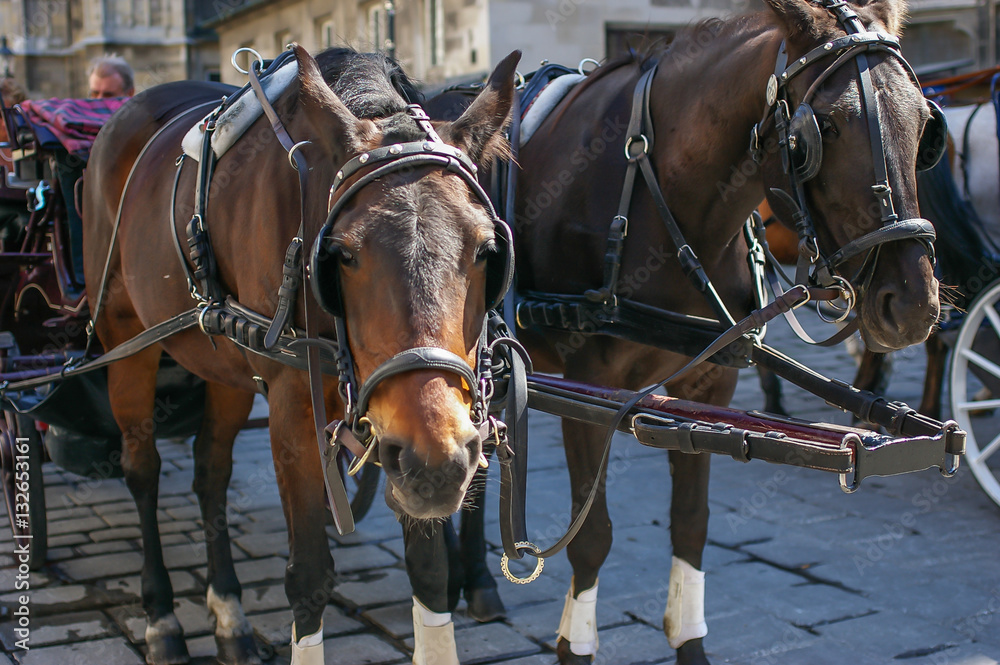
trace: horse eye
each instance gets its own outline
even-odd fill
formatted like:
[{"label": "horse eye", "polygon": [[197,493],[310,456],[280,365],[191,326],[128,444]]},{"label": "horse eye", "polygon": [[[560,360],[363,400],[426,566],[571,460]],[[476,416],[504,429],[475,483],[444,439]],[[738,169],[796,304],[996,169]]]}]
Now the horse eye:
[{"label": "horse eye", "polygon": [[352,267],[357,266],[357,261],[354,253],[344,245],[337,245],[338,262],[343,266]]},{"label": "horse eye", "polygon": [[475,260],[479,262],[485,261],[489,255],[496,252],[496,244],[492,239],[479,246],[476,253]]},{"label": "horse eye", "polygon": [[817,119],[821,133],[821,134],[825,136],[829,133],[835,136],[839,136],[839,131],[831,116],[817,115]]}]

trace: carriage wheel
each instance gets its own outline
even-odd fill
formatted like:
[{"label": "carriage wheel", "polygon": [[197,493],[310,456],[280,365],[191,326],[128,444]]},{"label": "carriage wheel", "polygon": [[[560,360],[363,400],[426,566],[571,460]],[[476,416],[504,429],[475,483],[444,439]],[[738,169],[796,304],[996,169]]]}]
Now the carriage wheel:
[{"label": "carriage wheel", "polygon": [[951,368],[951,403],[953,417],[968,434],[965,460],[980,485],[996,504],[1000,505],[1000,411],[1000,280],[979,295],[970,308],[961,327],[953,350]]},{"label": "carriage wheel", "polygon": [[346,487],[355,522],[360,522],[369,511],[376,496],[381,476],[381,468],[372,463],[367,463],[353,476],[348,476],[348,470],[355,459],[354,455],[345,447],[341,447],[338,453],[338,466]]},{"label": "carriage wheel", "polygon": [[[2,481],[11,528],[18,547],[25,541],[29,554],[28,566],[32,570],[39,570],[45,562],[47,551],[47,529],[44,484],[42,472],[44,453],[41,436],[30,418],[5,410],[0,418],[0,466],[2,470]],[[27,479],[21,476],[27,470]]]}]

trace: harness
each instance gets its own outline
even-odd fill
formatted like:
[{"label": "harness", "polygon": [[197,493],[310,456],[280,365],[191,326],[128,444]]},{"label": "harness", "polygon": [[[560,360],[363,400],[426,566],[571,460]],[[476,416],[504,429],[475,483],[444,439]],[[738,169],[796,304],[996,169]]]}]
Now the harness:
[{"label": "harness", "polygon": [[[799,238],[799,252],[794,283],[819,285],[840,291],[844,308],[831,322],[845,321],[859,300],[853,285],[859,283],[861,292],[869,286],[882,244],[903,240],[916,240],[922,242],[933,263],[935,232],[932,223],[922,218],[900,220],[894,209],[875,91],[872,81],[868,53],[886,52],[901,64],[919,88],[917,76],[901,53],[898,38],[883,33],[868,31],[853,10],[842,0],[826,0],[823,5],[834,15],[847,34],[816,47],[790,64],[783,42],[777,56],[774,74],[769,78],[766,89],[766,104],[762,119],[751,129],[750,154],[756,163],[762,164],[766,155],[761,141],[769,121],[777,135],[783,170],[788,179],[788,189],[772,188],[769,192],[789,214]],[[821,86],[837,71],[853,61],[857,64],[862,113],[869,134],[875,183],[870,187],[880,213],[880,227],[853,240],[829,255],[820,248],[805,192],[805,184],[819,173],[823,156],[823,132],[811,103]],[[938,163],[946,150],[948,125],[938,104],[928,100],[932,114],[922,133],[917,152],[917,171],[928,170]],[[834,59],[811,84],[793,114],[789,83],[797,76],[814,65]],[[828,345],[839,342],[857,328],[857,320],[850,322],[830,339],[818,342],[808,336],[792,315],[786,318],[798,336],[808,343]],[[866,257],[855,275],[846,279],[838,271],[858,256]],[[776,294],[781,293],[776,274],[790,284],[772,259],[768,275]]]},{"label": "harness", "polygon": [[[196,182],[194,212],[186,227],[187,254],[174,230],[180,176],[186,156],[178,157],[171,199],[171,232],[195,307],[151,327],[97,359],[75,358],[57,374],[0,386],[0,390],[21,391],[49,383],[56,379],[92,371],[138,352],[177,333],[197,326],[208,336],[224,336],[244,350],[308,372],[314,424],[336,526],[342,535],[354,530],[354,518],[336,459],[342,445],[348,447],[357,457],[349,473],[356,473],[373,453],[378,443],[366,414],[371,395],[381,383],[403,372],[432,369],[461,376],[473,400],[472,419],[485,443],[494,440],[500,458],[510,460],[505,424],[488,412],[494,392],[494,374],[508,373],[517,365],[523,383],[527,356],[492,310],[502,301],[513,279],[514,259],[509,227],[497,216],[490,200],[476,179],[477,168],[462,151],[442,142],[420,105],[410,105],[406,111],[423,131],[426,139],[378,148],[352,158],[337,173],[330,190],[327,219],[313,243],[308,262],[303,260],[306,182],[309,169],[301,148],[310,141],[294,142],[262,90],[260,78],[281,67],[294,55],[286,51],[266,69],[260,56],[248,69],[249,83],[291,165],[298,173],[300,200],[300,224],[286,251],[274,317],[251,310],[226,294],[218,279],[207,219],[208,195],[216,159],[211,143],[218,116],[226,109],[226,99],[206,118]],[[335,233],[336,222],[344,207],[361,189],[387,175],[425,167],[439,168],[462,178],[486,210],[494,225],[496,252],[487,259],[486,314],[473,368],[460,356],[440,347],[420,347],[404,350],[379,365],[363,383],[356,380],[339,283],[340,245]],[[311,298],[304,298],[305,330],[295,327],[292,320],[302,283],[309,281],[315,300],[334,317],[335,340],[318,336],[318,314]],[[345,408],[343,420],[326,421],[322,374],[336,374]],[[187,109],[167,122],[146,144],[133,164],[121,196],[109,251],[108,266],[116,243],[123,201],[137,164],[160,134],[196,109]],[[108,271],[107,265],[93,318],[100,312]],[[262,394],[268,391],[262,377],[254,377]],[[95,337],[92,323],[88,328],[88,347]]]},{"label": "harness", "polygon": [[[880,423],[899,436],[903,431],[937,433],[954,427],[926,418],[904,404],[895,403],[821,376],[762,343],[766,322],[783,314],[800,338],[812,344],[833,345],[856,331],[856,317],[831,337],[818,342],[809,337],[794,316],[794,310],[809,301],[846,301],[845,313],[834,322],[845,320],[858,301],[850,281],[839,275],[838,269],[855,257],[867,255],[855,281],[868,269],[867,283],[873,272],[879,248],[887,242],[910,239],[922,241],[933,260],[934,227],[925,219],[899,220],[893,207],[876,101],[867,56],[868,51],[885,51],[899,59],[916,83],[916,76],[899,51],[898,39],[866,30],[855,13],[839,0],[823,2],[849,34],[820,46],[788,66],[783,44],[767,89],[767,109],[751,134],[750,153],[759,164],[764,156],[760,140],[766,123],[773,118],[792,195],[781,189],[770,190],[794,211],[795,226],[800,236],[800,257],[794,284],[785,292],[774,274],[784,275],[768,251],[760,216],[754,214],[743,227],[757,305],[751,315],[736,323],[680,228],[663,195],[649,156],[655,142],[649,93],[658,63],[643,72],[634,88],[631,113],[624,146],[627,165],[619,206],[609,228],[602,286],[581,296],[523,291],[508,297],[516,302],[517,328],[540,327],[586,334],[604,334],[693,356],[681,370],[624,403],[610,422],[596,479],[607,467],[613,431],[627,428],[625,418],[646,395],[680,378],[705,360],[731,368],[759,364],[870,422]],[[846,244],[828,257],[820,250],[803,186],[819,172],[822,161],[822,134],[809,101],[824,81],[853,58],[858,64],[864,116],[871,141],[875,180],[872,190],[881,211],[882,227]],[[617,289],[628,231],[631,202],[640,172],[660,218],[676,249],[676,256],[687,279],[703,295],[718,320],[672,312],[620,297]],[[596,483],[564,536],[543,552],[527,541],[507,546],[527,533],[523,521],[511,522],[502,514],[500,524],[506,559],[529,553],[541,560],[564,547],[581,527],[601,483]],[[922,171],[932,167],[942,158],[948,134],[941,109],[931,102],[931,118],[921,138],[917,165]],[[794,117],[789,114],[788,82],[811,65],[832,56],[837,58],[813,83]],[[957,437],[946,446],[950,455],[962,454],[965,442]],[[764,281],[769,281],[776,300],[767,306]],[[502,477],[501,493],[517,494]],[[506,216],[513,214],[512,199],[508,188]],[[513,182],[516,166],[508,165],[508,177]],[[689,437],[682,451],[695,452]],[[515,455],[515,464],[527,463]],[[528,580],[538,576],[540,565]]]}]

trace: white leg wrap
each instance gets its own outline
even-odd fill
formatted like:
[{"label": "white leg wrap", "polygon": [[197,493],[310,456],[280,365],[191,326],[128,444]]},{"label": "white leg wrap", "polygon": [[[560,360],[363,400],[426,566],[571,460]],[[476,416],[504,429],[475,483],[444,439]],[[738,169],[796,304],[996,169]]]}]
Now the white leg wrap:
[{"label": "white leg wrap", "polygon": [[323,641],[323,627],[322,620],[319,629],[316,633],[301,638],[297,638],[294,623],[292,632],[291,645],[292,656],[291,661],[291,665],[325,665]]},{"label": "white leg wrap", "polygon": [[664,616],[664,629],[670,646],[676,649],[689,640],[705,637],[708,631],[704,616],[704,572],[698,570],[685,561],[674,556],[670,575],[668,600]]},{"label": "white leg wrap", "polygon": [[454,624],[451,619],[451,613],[435,613],[428,609],[414,597],[413,602],[414,646],[413,665],[460,665],[457,653],[457,648],[454,635]]},{"label": "white leg wrap", "polygon": [[222,638],[230,638],[242,636],[252,633],[252,628],[244,613],[239,599],[233,596],[219,597],[210,585],[207,592],[207,607],[216,618],[215,634]]},{"label": "white leg wrap", "polygon": [[595,582],[594,586],[581,592],[574,598],[574,582],[571,586],[567,594],[557,636],[567,640],[570,644],[570,649],[573,654],[581,656],[597,654],[598,642],[596,615],[596,605],[599,585]]}]

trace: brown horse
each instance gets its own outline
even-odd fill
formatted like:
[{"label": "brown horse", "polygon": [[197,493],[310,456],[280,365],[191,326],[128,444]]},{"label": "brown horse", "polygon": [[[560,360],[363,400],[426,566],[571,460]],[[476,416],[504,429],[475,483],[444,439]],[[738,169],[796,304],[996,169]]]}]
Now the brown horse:
[{"label": "brown horse", "polygon": [[[656,139],[650,157],[660,189],[686,238],[734,316],[741,317],[754,305],[742,229],[745,219],[766,195],[788,224],[792,215],[770,191],[788,186],[773,122],[761,123],[759,165],[748,148],[750,134],[775,101],[766,92],[784,43],[788,64],[846,33],[829,9],[804,0],[767,0],[769,11],[722,21],[708,20],[681,33],[667,49],[602,65],[557,107],[520,152],[515,226],[518,290],[577,295],[601,287],[610,225],[617,214],[627,163],[623,146],[643,144],[639,136],[625,136],[638,79],[657,61],[648,102]],[[824,154],[818,173],[803,186],[822,254],[829,256],[856,237],[880,227],[879,202],[872,196],[876,173],[870,122],[878,126],[884,146],[892,202],[900,220],[918,217],[914,176],[919,142],[930,111],[917,86],[896,55],[874,49],[866,56],[877,93],[877,115],[865,117],[859,93],[859,69],[850,58],[833,68],[833,58],[812,62],[787,83],[789,106],[794,111],[812,84],[819,81],[811,101]],[[900,239],[880,246],[877,257],[856,256],[841,268],[857,292],[861,334],[870,346],[890,350],[925,340],[938,315],[939,304],[932,262],[922,241]],[[664,628],[681,664],[705,663],[702,555],[708,532],[709,456],[670,452],[673,492],[670,510],[673,562]],[[636,389],[666,378],[688,361],[682,355],[614,337],[532,328],[518,331],[538,370],[605,385]],[[669,310],[710,317],[716,315],[672,258],[676,249],[647,187],[638,183],[630,207],[619,284],[631,287],[630,299]],[[574,574],[559,630],[558,655],[562,664],[591,662],[597,646],[595,610],[598,573],[612,545],[612,528],[605,497],[600,491],[583,527],[567,549]],[[571,481],[574,516],[584,503],[599,471],[605,433],[602,428],[564,419],[563,431]],[[737,370],[704,365],[667,388],[675,396],[721,405],[732,399]],[[897,34],[904,9],[900,0],[874,0],[861,6],[849,5],[869,30]],[[434,106],[446,109],[456,101],[441,98]]]},{"label": "brown horse", "polygon": [[[215,616],[219,660],[230,663],[258,663],[251,628],[240,607],[241,588],[234,572],[226,521],[226,493],[231,471],[233,439],[246,419],[259,384],[268,387],[272,451],[290,543],[285,589],[293,612],[293,664],[323,663],[322,616],[334,583],[333,563],[325,530],[324,480],[312,420],[309,386],[303,371],[245,351],[227,339],[188,329],[107,369],[113,414],[124,435],[122,465],[140,515],[143,543],[142,601],[147,617],[147,662],[158,664],[188,661],[182,629],[173,613],[173,594],[161,552],[156,513],[160,460],[155,447],[153,420],[156,367],[163,351],[207,381],[205,415],[194,445],[194,489],[200,501],[208,548],[208,607]],[[357,379],[364,381],[379,364],[406,348],[429,347],[450,351],[474,367],[484,317],[487,256],[494,245],[493,219],[463,179],[442,168],[422,165],[385,175],[355,193],[332,227],[339,259],[339,286]],[[230,88],[208,84],[176,83],[156,87],[132,99],[102,131],[94,147],[85,184],[85,266],[90,303],[104,299],[95,323],[101,343],[108,350],[193,305],[171,234],[183,236],[192,211],[197,165],[187,159],[176,171],[182,135]],[[296,141],[309,166],[303,200],[305,245],[309,247],[325,219],[335,173],[347,160],[382,146],[428,138],[393,85],[405,75],[387,58],[340,49],[313,57],[296,45],[293,59],[297,73],[273,105],[288,135]],[[458,509],[481,455],[481,439],[470,418],[471,390],[453,371],[424,369],[396,374],[374,389],[367,414],[374,432],[384,443],[378,451],[388,473],[392,507],[418,518],[439,518]],[[217,163],[205,217],[223,290],[249,309],[273,317],[286,249],[300,222],[299,179],[268,120],[261,116]],[[509,112],[517,53],[500,64],[485,92],[457,122],[438,128],[442,139],[475,160],[492,158],[505,150],[501,131]],[[327,410],[344,411],[334,381],[323,385]],[[333,318],[322,314],[319,335],[336,339]],[[293,324],[303,328],[303,300],[314,297],[302,288]],[[178,198],[171,199],[176,173]]]}]

